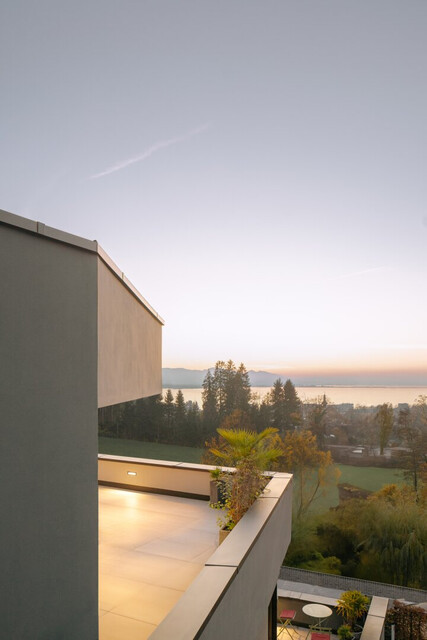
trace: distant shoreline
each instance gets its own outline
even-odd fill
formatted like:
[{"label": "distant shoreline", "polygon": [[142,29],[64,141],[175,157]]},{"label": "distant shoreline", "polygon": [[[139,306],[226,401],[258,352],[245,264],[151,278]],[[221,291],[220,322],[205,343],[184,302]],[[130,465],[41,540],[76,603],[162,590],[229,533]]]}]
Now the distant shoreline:
[{"label": "distant shoreline", "polygon": [[[346,389],[350,388],[367,389],[424,389],[427,385],[387,385],[351,384],[340,385],[338,384],[295,384],[295,387],[302,388],[329,388]],[[200,389],[204,387],[197,385],[166,385],[161,387],[164,389],[177,389],[175,390],[184,389]],[[272,388],[273,385],[263,385],[260,384],[256,385],[252,385],[258,388]]]}]

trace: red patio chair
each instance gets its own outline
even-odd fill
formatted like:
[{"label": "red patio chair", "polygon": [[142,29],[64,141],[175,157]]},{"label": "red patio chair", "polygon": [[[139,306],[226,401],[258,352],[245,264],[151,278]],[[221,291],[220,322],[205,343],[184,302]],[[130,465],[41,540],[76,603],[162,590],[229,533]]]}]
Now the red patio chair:
[{"label": "red patio chair", "polygon": [[312,632],[311,635],[311,640],[330,640],[331,636],[330,633],[320,632]]},{"label": "red patio chair", "polygon": [[292,622],[296,615],[296,610],[282,610],[279,615],[280,625],[281,623],[281,628],[279,632],[278,637],[280,637],[285,630],[292,639],[292,636],[289,630],[294,628]]}]

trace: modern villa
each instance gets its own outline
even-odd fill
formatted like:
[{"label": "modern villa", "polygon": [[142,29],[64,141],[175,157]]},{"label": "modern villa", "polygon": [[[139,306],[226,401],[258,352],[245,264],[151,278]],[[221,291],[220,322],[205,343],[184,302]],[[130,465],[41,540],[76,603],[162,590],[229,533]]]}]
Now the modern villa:
[{"label": "modern villa", "polygon": [[2,550],[1,637],[10,640],[109,640],[224,639],[271,640],[277,636],[277,579],[291,536],[292,477],[288,474],[274,473],[265,491],[219,548],[216,541],[216,515],[208,506],[210,475],[208,466],[97,455],[97,408],[161,393],[161,342],[163,321],[97,243],[0,210],[1,313],[0,318],[0,385],[2,430],[1,465],[2,516],[1,535]]}]

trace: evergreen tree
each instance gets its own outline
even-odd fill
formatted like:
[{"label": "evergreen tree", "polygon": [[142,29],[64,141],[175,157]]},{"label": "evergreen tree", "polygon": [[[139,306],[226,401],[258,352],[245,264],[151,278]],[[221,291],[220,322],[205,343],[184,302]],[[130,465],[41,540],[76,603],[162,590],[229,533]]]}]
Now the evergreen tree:
[{"label": "evergreen tree", "polygon": [[231,360],[229,360],[226,365],[223,372],[224,384],[224,414],[222,417],[229,415],[234,411],[236,404],[236,368],[234,362]]},{"label": "evergreen tree", "polygon": [[257,414],[256,421],[257,431],[261,430],[267,426],[272,426],[273,422],[272,403],[271,396],[270,392],[265,395],[265,396],[259,404],[259,408]]},{"label": "evergreen tree", "polygon": [[158,394],[147,398],[143,398],[140,402],[140,419],[142,426],[143,439],[149,441],[154,441],[159,442],[164,440],[162,429],[164,418],[164,404],[162,401],[162,395]]},{"label": "evergreen tree", "polygon": [[164,403],[164,419],[166,430],[166,438],[169,442],[173,439],[174,423],[175,409],[173,396],[172,391],[168,389],[165,396]]},{"label": "evergreen tree", "polygon": [[217,405],[217,399],[214,378],[209,369],[203,382],[202,400],[203,418],[203,430],[206,436],[215,432],[219,425],[219,419]]},{"label": "evergreen tree", "polygon": [[201,426],[201,412],[197,402],[193,402],[189,401],[187,404],[187,411],[185,435],[185,439],[183,443],[187,446],[202,446],[204,442]]},{"label": "evergreen tree", "polygon": [[225,416],[226,412],[227,384],[231,376],[230,367],[227,372],[227,366],[224,361],[217,361],[215,365],[213,376],[213,385],[215,392],[217,411],[220,423]]},{"label": "evergreen tree", "polygon": [[182,442],[185,438],[186,410],[185,400],[182,391],[178,390],[175,400],[174,423],[174,432],[175,436],[174,441],[180,441]]},{"label": "evergreen tree", "polygon": [[235,402],[234,409],[239,410],[245,413],[249,413],[250,409],[251,393],[251,387],[249,375],[244,364],[242,362],[236,372],[235,379]]},{"label": "evergreen tree", "polygon": [[295,387],[289,378],[284,385],[284,397],[283,401],[284,405],[283,409],[284,415],[284,430],[290,430],[301,424],[301,402],[297,394]]},{"label": "evergreen tree", "polygon": [[276,428],[283,434],[285,427],[285,400],[284,387],[281,379],[279,377],[274,383],[269,395],[271,407],[271,419],[272,425]]}]

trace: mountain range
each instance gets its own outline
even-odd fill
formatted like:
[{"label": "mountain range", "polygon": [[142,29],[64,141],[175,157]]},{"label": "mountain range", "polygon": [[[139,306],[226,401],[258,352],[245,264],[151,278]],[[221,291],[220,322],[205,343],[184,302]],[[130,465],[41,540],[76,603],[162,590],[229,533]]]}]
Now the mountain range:
[{"label": "mountain range", "polygon": [[[271,387],[279,377],[284,381],[289,377],[296,386],[361,386],[365,387],[386,386],[397,386],[422,387],[427,386],[427,373],[421,372],[410,372],[400,371],[337,373],[287,375],[283,374],[252,370],[248,371],[251,387]],[[208,369],[196,370],[181,368],[163,368],[163,388],[179,389],[200,388],[207,373]],[[213,372],[213,367],[209,369]]]},{"label": "mountain range", "polygon": [[[197,370],[193,370],[182,368],[162,368],[163,388],[200,388],[209,369]],[[248,371],[251,386],[256,387],[271,387],[279,375],[263,371],[255,371]],[[213,371],[212,367],[209,371]]]}]

